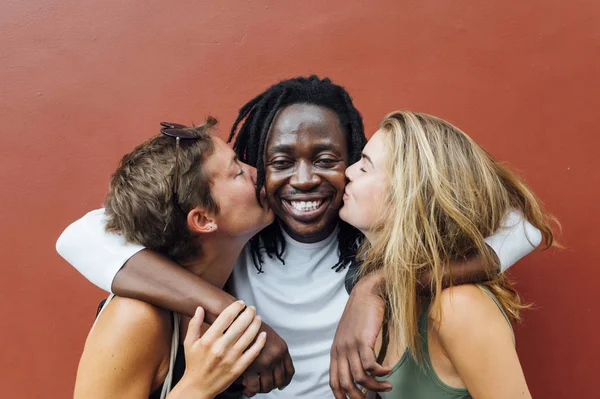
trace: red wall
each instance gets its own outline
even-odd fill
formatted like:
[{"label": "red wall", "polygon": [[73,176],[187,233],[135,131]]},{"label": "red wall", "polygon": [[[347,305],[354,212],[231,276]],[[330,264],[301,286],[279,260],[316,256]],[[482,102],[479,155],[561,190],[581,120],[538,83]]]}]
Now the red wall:
[{"label": "red wall", "polygon": [[0,384],[3,398],[67,397],[71,394],[78,358],[97,303],[103,294],[84,280],[55,253],[54,244],[60,232],[71,221],[103,202],[109,176],[122,154],[157,131],[158,121],[199,122],[209,113],[219,117],[225,135],[240,105],[278,79],[309,73],[325,74],[347,87],[363,114],[369,134],[387,111],[404,108],[436,114],[459,125],[496,156],[518,169],[564,226],[562,240],[567,249],[532,255],[513,269],[523,297],[536,303],[536,309],[526,312],[524,325],[517,330],[518,350],[534,397],[549,398],[592,398],[599,357],[599,256],[593,245],[598,241],[600,177],[597,123],[598,94],[600,90],[600,2],[591,0],[469,1],[464,0],[376,1],[320,1],[289,2],[267,1],[140,1],[6,0],[0,4],[0,202],[0,236],[3,276],[0,280]]}]

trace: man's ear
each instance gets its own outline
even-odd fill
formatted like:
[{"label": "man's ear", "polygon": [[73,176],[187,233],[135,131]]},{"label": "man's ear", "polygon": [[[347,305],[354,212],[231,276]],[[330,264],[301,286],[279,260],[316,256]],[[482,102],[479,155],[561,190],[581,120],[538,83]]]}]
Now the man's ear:
[{"label": "man's ear", "polygon": [[196,207],[189,212],[187,216],[187,221],[189,229],[194,233],[198,234],[202,234],[211,233],[216,231],[218,227],[216,221],[212,215],[204,211],[203,209]]}]

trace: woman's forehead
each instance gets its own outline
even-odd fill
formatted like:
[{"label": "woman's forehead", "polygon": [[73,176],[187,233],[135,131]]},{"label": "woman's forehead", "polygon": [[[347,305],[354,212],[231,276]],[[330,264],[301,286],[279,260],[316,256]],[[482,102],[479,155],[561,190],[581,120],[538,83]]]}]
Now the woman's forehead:
[{"label": "woman's forehead", "polygon": [[209,176],[213,177],[225,174],[236,164],[236,160],[237,158],[235,153],[228,144],[227,144],[221,139],[217,137],[213,137],[214,148],[211,155],[205,160],[204,167]]}]

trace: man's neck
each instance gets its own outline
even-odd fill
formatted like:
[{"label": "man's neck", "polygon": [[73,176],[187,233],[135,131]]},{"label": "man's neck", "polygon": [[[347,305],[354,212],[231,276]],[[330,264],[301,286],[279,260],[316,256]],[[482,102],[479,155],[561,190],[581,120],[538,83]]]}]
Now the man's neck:
[{"label": "man's neck", "polygon": [[200,277],[206,281],[220,288],[224,286],[231,273],[237,259],[249,238],[238,238],[226,237],[216,234],[202,238],[201,245],[201,254],[193,259],[181,263],[184,268]]}]

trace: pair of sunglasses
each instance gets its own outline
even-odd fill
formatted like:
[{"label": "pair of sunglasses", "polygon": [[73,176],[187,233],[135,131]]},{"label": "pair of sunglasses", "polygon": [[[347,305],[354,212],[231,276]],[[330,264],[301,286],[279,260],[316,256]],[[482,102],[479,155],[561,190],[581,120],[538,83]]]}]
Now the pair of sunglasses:
[{"label": "pair of sunglasses", "polygon": [[176,198],[178,186],[179,176],[179,165],[180,143],[181,139],[188,140],[199,139],[194,133],[189,130],[188,131],[189,127],[180,124],[165,122],[160,122],[161,128],[161,133],[167,136],[172,137],[176,139],[176,148],[175,171],[173,186],[172,190],[175,198]]}]

